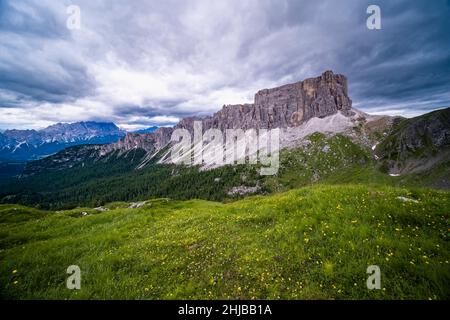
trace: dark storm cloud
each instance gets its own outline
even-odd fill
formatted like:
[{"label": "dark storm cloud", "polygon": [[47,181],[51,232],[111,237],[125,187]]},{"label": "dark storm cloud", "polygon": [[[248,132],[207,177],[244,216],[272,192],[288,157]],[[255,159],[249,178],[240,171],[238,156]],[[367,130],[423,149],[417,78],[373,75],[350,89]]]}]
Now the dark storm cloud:
[{"label": "dark storm cloud", "polygon": [[338,1],[254,0],[213,2],[200,0],[178,1],[80,1],[82,30],[70,31],[65,26],[67,16],[66,7],[71,1],[0,1],[0,127],[15,123],[20,127],[34,122],[42,125],[53,121],[110,120],[124,126],[144,126],[156,124],[169,124],[187,115],[202,115],[214,112],[223,104],[251,102],[256,90],[316,76],[328,69],[348,76],[350,94],[355,106],[369,112],[411,115],[450,105],[448,85],[450,81],[450,4],[447,0],[425,1],[375,1],[381,8],[382,30],[368,30],[366,26],[367,8],[373,1],[357,0]]},{"label": "dark storm cloud", "polygon": [[15,33],[19,33],[24,36],[28,35],[33,36],[52,38],[59,38],[70,35],[69,34],[68,30],[60,27],[61,25],[61,16],[55,16],[53,11],[47,9],[45,3],[21,1],[12,2],[4,0],[0,0],[0,30],[5,31],[9,31]]},{"label": "dark storm cloud", "polygon": [[[347,59],[342,59],[346,67],[344,71],[349,74],[351,92],[354,100],[362,108],[366,107],[372,111],[391,105],[403,104],[406,112],[411,112],[415,109],[425,111],[450,104],[450,96],[448,86],[450,82],[450,42],[448,38],[450,31],[450,6],[444,1],[437,1],[430,3],[425,1],[409,2],[396,2],[395,6],[391,4],[382,9],[383,19],[383,29],[375,33],[368,30],[363,31],[365,36],[360,38],[361,42],[353,46],[352,55],[347,49]],[[378,101],[372,105],[370,101]],[[407,108],[408,103],[412,106]]]},{"label": "dark storm cloud", "polygon": [[[17,1],[13,2],[1,1],[0,6],[0,89],[12,94],[13,99],[1,99],[0,106],[14,106],[21,102],[24,107],[29,102],[48,102],[55,103],[65,101],[72,101],[78,98],[83,97],[90,93],[93,86],[93,80],[89,75],[86,67],[74,48],[70,46],[71,35],[65,24],[64,15],[58,15],[40,2]],[[61,11],[66,7],[61,6]]]}]

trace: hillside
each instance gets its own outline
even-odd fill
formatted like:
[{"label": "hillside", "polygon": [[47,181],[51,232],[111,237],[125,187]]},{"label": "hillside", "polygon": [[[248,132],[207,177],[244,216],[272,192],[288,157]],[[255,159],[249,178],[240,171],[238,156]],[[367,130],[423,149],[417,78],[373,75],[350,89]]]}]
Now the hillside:
[{"label": "hillside", "polygon": [[407,172],[419,172],[430,168],[440,163],[447,163],[450,156],[450,108],[439,110],[417,117],[409,119],[404,119],[396,124],[392,129],[392,133],[378,145],[375,151],[381,162],[390,169],[393,174],[401,174]]},{"label": "hillside", "polygon": [[24,167],[26,166],[26,162],[21,161],[17,161],[5,159],[0,159],[0,181],[3,180],[8,179],[15,176],[19,176],[23,171]]},{"label": "hillside", "polygon": [[[450,299],[450,285],[448,215],[450,208],[449,193],[427,190],[347,185],[318,185],[265,197],[254,197],[228,204],[197,200],[185,201],[154,199],[132,210],[129,203],[111,203],[100,209],[84,208],[58,212],[41,211],[17,205],[0,205],[0,293],[3,298],[38,299],[179,299],[193,298],[234,299]],[[82,269],[81,290],[73,291],[65,289],[66,268],[74,263]],[[366,289],[367,266],[380,265],[382,289],[370,291]]]}]

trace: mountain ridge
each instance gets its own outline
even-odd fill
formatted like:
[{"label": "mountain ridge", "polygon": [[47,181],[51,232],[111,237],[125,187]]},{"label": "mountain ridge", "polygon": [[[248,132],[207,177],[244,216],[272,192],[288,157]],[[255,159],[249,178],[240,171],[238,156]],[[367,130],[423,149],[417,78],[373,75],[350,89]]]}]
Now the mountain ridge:
[{"label": "mountain ridge", "polygon": [[11,160],[36,160],[55,153],[74,145],[88,144],[111,143],[123,137],[126,133],[117,127],[114,123],[107,122],[84,121],[86,122],[64,123],[58,123],[39,130],[21,130],[13,129],[7,130],[0,134],[0,157]]}]

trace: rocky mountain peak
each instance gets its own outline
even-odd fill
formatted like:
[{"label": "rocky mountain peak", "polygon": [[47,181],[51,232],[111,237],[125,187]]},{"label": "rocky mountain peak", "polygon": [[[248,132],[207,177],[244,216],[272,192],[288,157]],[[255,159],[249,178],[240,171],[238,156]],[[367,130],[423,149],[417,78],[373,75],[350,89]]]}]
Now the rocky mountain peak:
[{"label": "rocky mountain peak", "polygon": [[[201,121],[204,131],[213,128],[222,130],[239,128],[245,130],[252,128],[257,129],[266,129],[296,127],[314,117],[323,118],[340,112],[346,115],[352,114],[352,102],[348,95],[347,79],[344,75],[335,74],[331,71],[327,71],[318,77],[270,89],[264,89],[256,92],[253,104],[226,105],[213,115],[202,118],[194,116],[182,119],[174,128],[162,128],[148,135],[145,139],[139,136],[131,135],[112,145],[104,147],[105,152],[118,149],[125,151],[143,143],[149,143],[153,146],[142,146],[143,150],[159,150],[169,143],[173,129],[186,129],[193,133],[194,121]],[[137,143],[126,143],[134,138]]]},{"label": "rocky mountain peak", "polygon": [[326,71],[321,76],[290,84],[270,89],[262,89],[255,94],[254,103],[250,104],[224,105],[218,112],[211,116],[203,118],[193,117],[183,119],[175,128],[185,128],[192,131],[194,121],[202,121],[204,130],[216,128],[221,130],[235,128],[247,129],[252,128],[263,129],[295,127],[314,117],[325,117],[341,111],[345,114],[351,114],[352,102],[348,95],[347,78],[342,75],[335,74],[331,71]]}]

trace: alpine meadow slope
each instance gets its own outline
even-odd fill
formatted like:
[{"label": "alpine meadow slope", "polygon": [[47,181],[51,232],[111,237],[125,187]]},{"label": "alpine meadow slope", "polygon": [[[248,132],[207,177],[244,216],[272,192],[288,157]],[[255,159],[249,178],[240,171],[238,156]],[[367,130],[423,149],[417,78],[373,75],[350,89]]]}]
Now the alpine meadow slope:
[{"label": "alpine meadow slope", "polygon": [[[445,192],[362,185],[319,185],[268,196],[257,196],[227,204],[200,200],[178,201],[166,199],[152,199],[136,209],[124,202],[109,203],[102,208],[78,208],[73,210],[50,212],[14,205],[0,205],[1,240],[0,291],[3,298],[14,299],[449,299],[450,279],[448,229],[449,195]],[[81,290],[67,290],[65,268],[75,263],[83,270]],[[371,265],[379,265],[382,271],[382,289],[368,291],[366,268]]]}]

